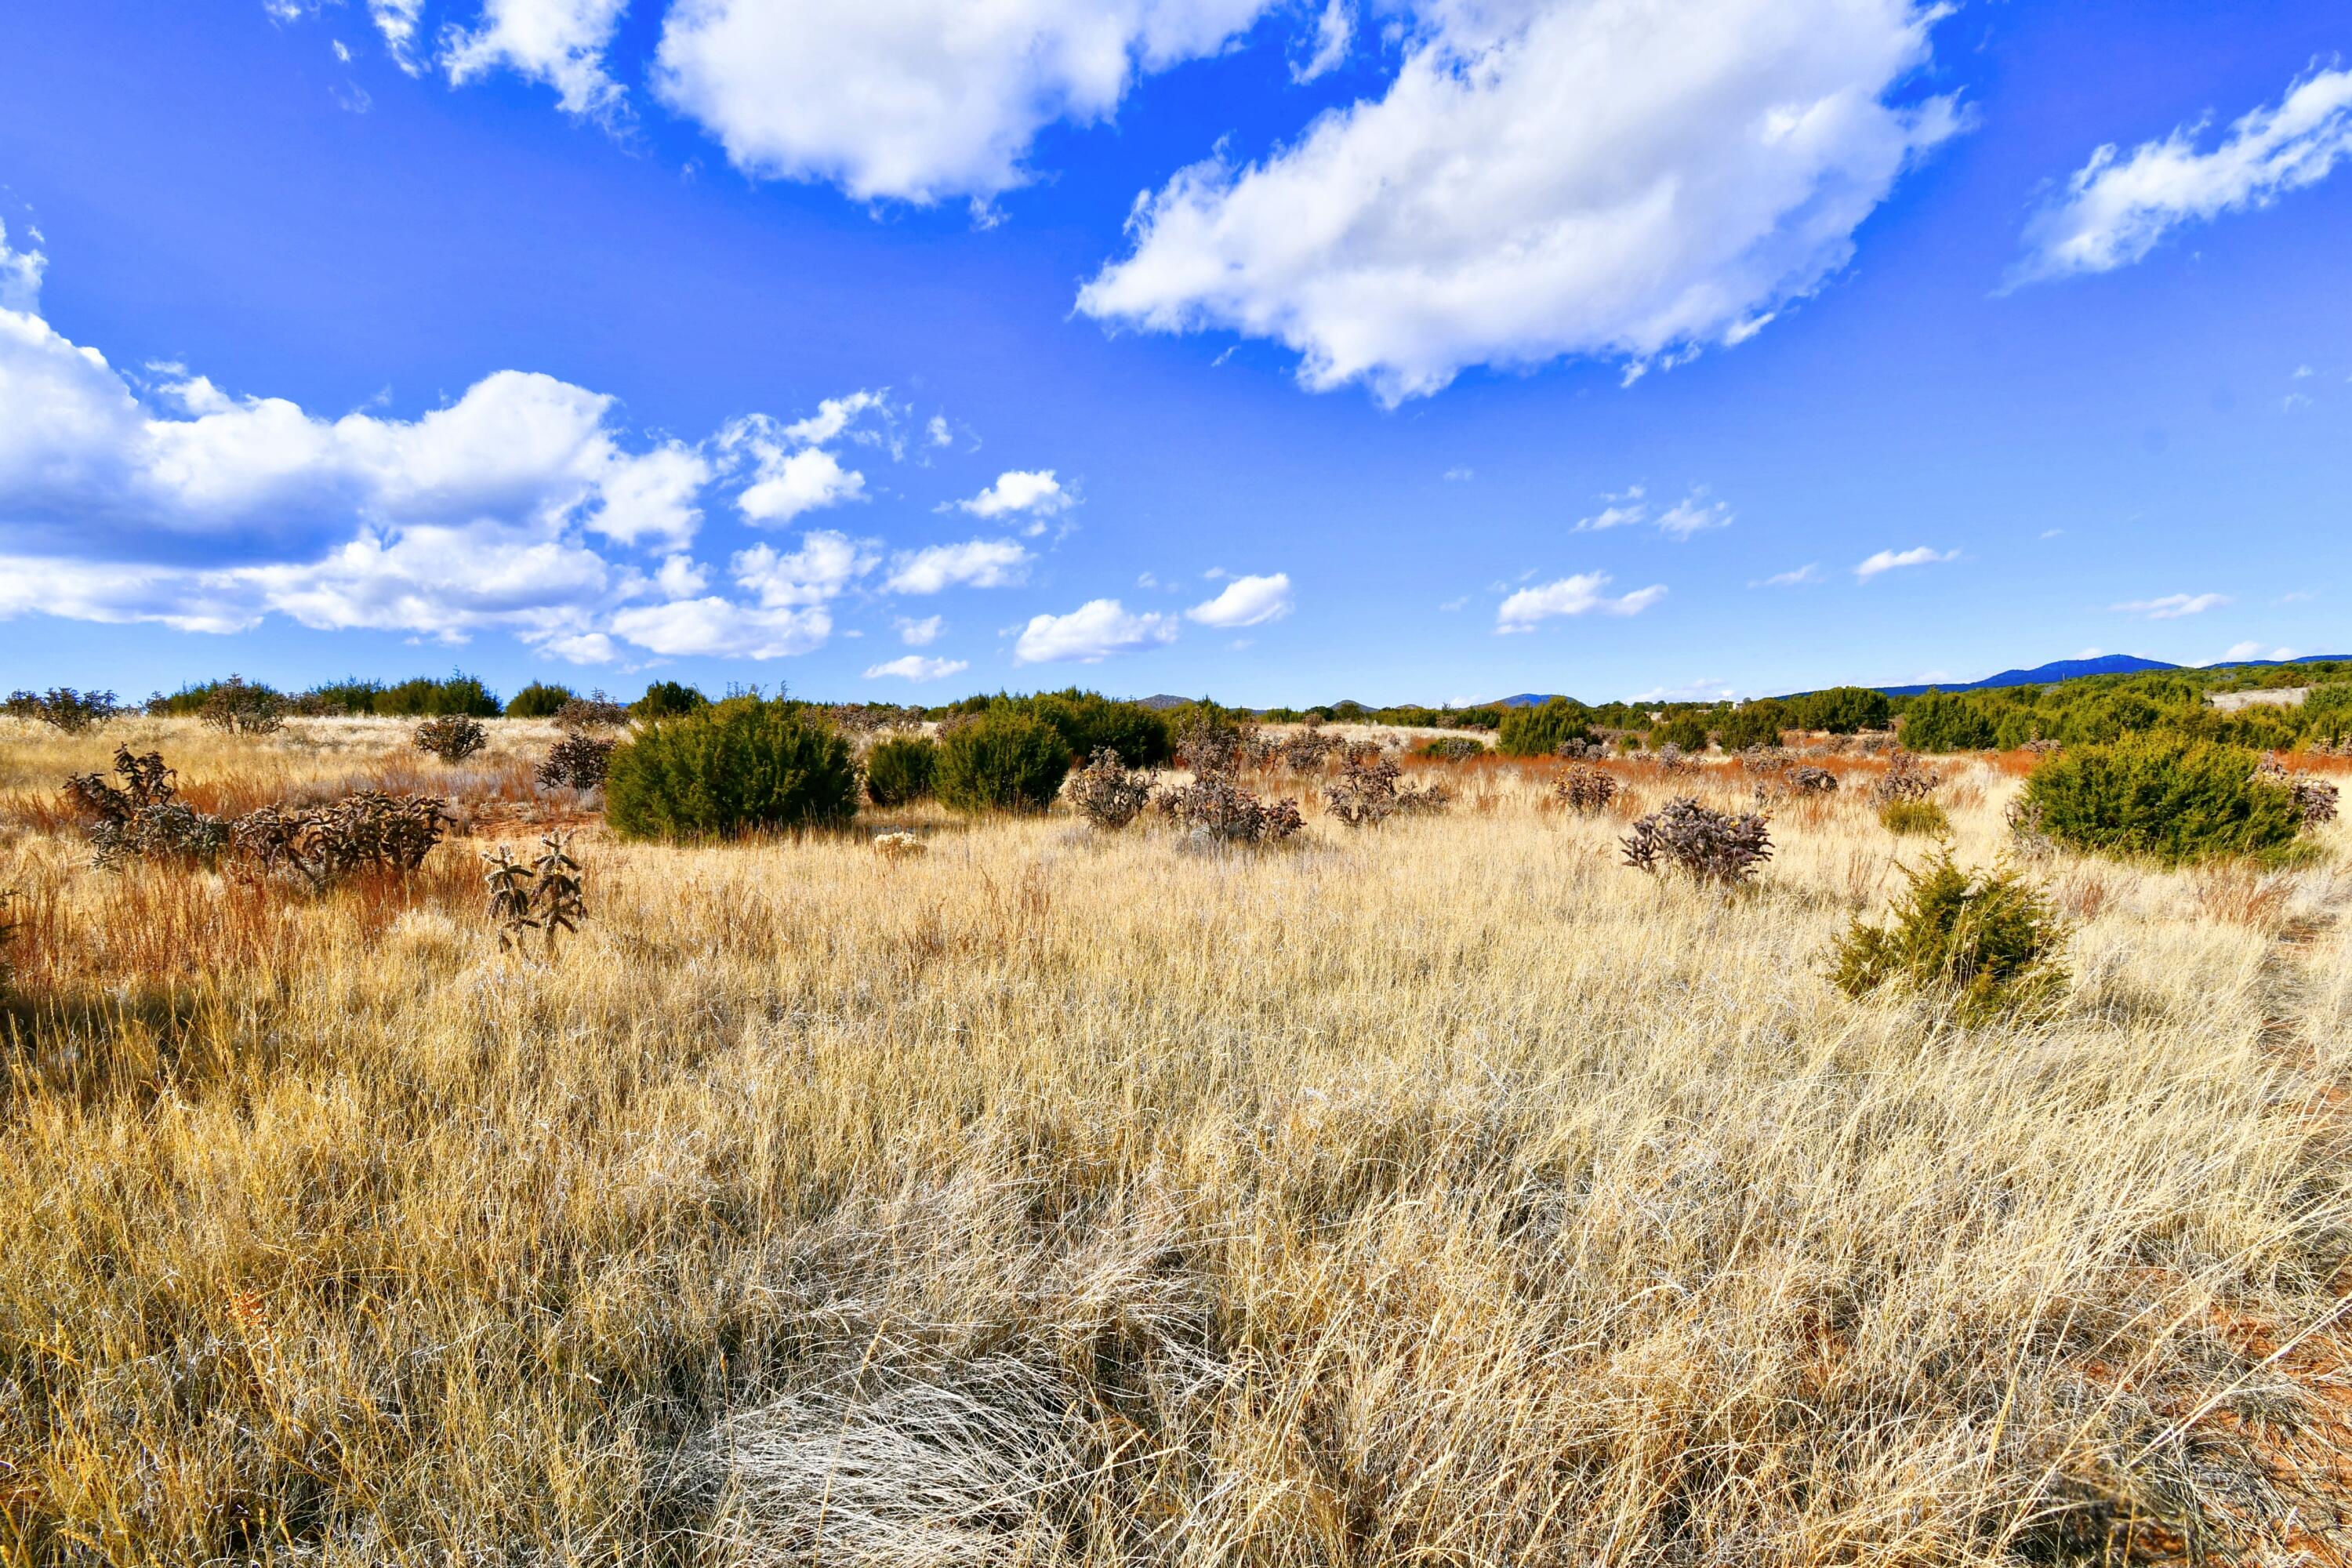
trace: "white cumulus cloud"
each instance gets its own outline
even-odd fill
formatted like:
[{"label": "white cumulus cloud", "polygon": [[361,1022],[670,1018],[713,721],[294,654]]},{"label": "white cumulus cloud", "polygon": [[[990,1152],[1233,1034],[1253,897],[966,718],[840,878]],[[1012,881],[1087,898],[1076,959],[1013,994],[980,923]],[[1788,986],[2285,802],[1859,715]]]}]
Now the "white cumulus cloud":
[{"label": "white cumulus cloud", "polygon": [[953,503],[958,510],[988,519],[1017,514],[1038,518],[1057,514],[1076,503],[1074,496],[1058,482],[1054,469],[1031,471],[1007,470],[976,496]]},{"label": "white cumulus cloud", "polygon": [[2268,205],[2283,195],[2323,181],[2352,149],[2352,69],[2315,70],[2292,85],[2279,104],[2261,106],[2237,120],[2216,143],[2205,148],[2207,121],[2179,126],[2164,138],[2141,143],[2126,156],[2113,143],[2100,146],[2055,198],[2034,215],[2024,230],[2025,253],[2010,274],[2012,286],[2074,273],[2106,271],[2144,259],[2175,227]]},{"label": "white cumulus cloud", "polygon": [[943,616],[934,615],[923,618],[898,617],[894,621],[902,643],[910,647],[926,647],[935,642],[945,630]]},{"label": "white cumulus cloud", "polygon": [[1597,613],[1622,616],[1636,615],[1667,596],[1666,587],[1655,584],[1613,597],[1603,593],[1612,579],[1604,573],[1590,573],[1572,575],[1543,585],[1520,590],[1508,595],[1497,609],[1496,631],[1502,633],[1528,632],[1544,619]]},{"label": "white cumulus cloud", "polygon": [[1902,551],[1880,550],[1855,565],[1854,574],[1859,581],[1867,582],[1887,572],[1927,564],[1947,563],[1958,559],[1959,552],[1956,549],[1940,552],[1926,545]]},{"label": "white cumulus cloud", "polygon": [[956,585],[988,588],[1017,585],[1024,581],[1033,556],[1027,549],[1013,540],[974,540],[959,543],[931,546],[897,555],[886,586],[896,592],[926,595]]},{"label": "white cumulus cloud", "polygon": [[1900,89],[1930,58],[1929,31],[1942,8],[1891,0],[1423,0],[1386,95],[1323,116],[1294,142],[1244,168],[1220,155],[1182,171],[1136,205],[1132,251],[1083,286],[1078,309],[1107,322],[1167,331],[1221,329],[1278,341],[1300,354],[1299,380],[1316,390],[1362,382],[1385,402],[1436,392],[1468,365],[1530,366],[1569,354],[1624,360],[1635,368],[1751,335],[1768,316],[1815,290],[1851,257],[1853,234],[1915,157],[1955,132],[1961,116],[1948,97],[1901,102]]},{"label": "white cumulus cloud", "polygon": [[[555,89],[564,111],[583,117],[607,118],[621,110],[625,94],[605,70],[604,55],[627,0],[484,0],[478,24],[469,30],[452,26],[444,38],[443,63],[453,84],[463,84],[502,68]],[[419,4],[376,5],[375,16],[397,58],[415,28]]]},{"label": "white cumulus cloud", "polygon": [[1294,606],[1290,580],[1286,573],[1277,574],[1240,576],[1230,580],[1217,595],[1185,611],[1186,617],[1196,623],[1220,628],[1236,628],[1262,625],[1288,616]]},{"label": "white cumulus cloud", "polygon": [[937,680],[969,668],[969,662],[909,654],[872,666],[864,670],[865,679],[900,678],[917,681]]},{"label": "white cumulus cloud", "polygon": [[1066,616],[1042,614],[1031,618],[1015,643],[1015,660],[1021,663],[1097,662],[1117,654],[1145,650],[1174,641],[1179,625],[1172,616],[1154,613],[1130,614],[1117,599],[1094,599]]},{"label": "white cumulus cloud", "polygon": [[897,198],[923,204],[951,195],[985,198],[1024,183],[1027,150],[1040,131],[1058,120],[1083,124],[1109,118],[1138,78],[1216,51],[1253,24],[1272,0],[677,0],[665,18],[653,79],[658,95],[716,137],[737,167],[758,176],[834,182],[857,199]]}]

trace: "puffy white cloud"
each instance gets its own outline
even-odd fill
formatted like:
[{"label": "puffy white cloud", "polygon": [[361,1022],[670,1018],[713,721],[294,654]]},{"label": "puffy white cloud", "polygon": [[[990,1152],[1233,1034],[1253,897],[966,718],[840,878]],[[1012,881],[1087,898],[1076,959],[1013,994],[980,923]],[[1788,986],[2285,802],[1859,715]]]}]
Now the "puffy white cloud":
[{"label": "puffy white cloud", "polygon": [[1940,552],[1927,546],[1918,546],[1906,551],[1880,550],[1858,563],[1853,570],[1857,580],[1866,582],[1889,571],[1957,560],[1960,552],[1956,549]]},{"label": "puffy white cloud", "polygon": [[922,618],[897,617],[895,624],[902,642],[908,647],[926,647],[936,641],[944,630],[946,625],[942,616],[935,615]]},{"label": "puffy white cloud", "polygon": [[989,588],[1017,585],[1025,580],[1027,567],[1034,558],[1027,549],[1013,540],[982,541],[977,539],[960,543],[931,546],[897,555],[885,586],[896,592],[918,595],[934,594],[954,585]]},{"label": "puffy white cloud", "polygon": [[857,199],[897,198],[923,203],[956,195],[984,198],[1024,183],[1023,161],[1035,134],[1057,119],[1084,123],[1108,118],[1138,76],[1217,51],[1267,8],[1272,0],[677,0],[666,17],[653,79],[658,95],[719,139],[735,165],[756,175],[835,182]]},{"label": "puffy white cloud", "polygon": [[602,483],[602,502],[587,518],[589,527],[626,545],[645,542],[681,544],[694,537],[702,517],[696,500],[713,477],[711,465],[701,453],[673,440],[640,456],[616,458]]},{"label": "puffy white cloud", "polygon": [[612,631],[630,642],[663,656],[766,658],[803,654],[824,644],[833,628],[830,615],[824,608],[775,609],[744,605],[716,595],[623,610],[612,617]]},{"label": "puffy white cloud", "polygon": [[1016,641],[1014,655],[1017,663],[1097,662],[1117,654],[1139,651],[1174,641],[1179,625],[1172,616],[1154,613],[1129,614],[1117,599],[1093,599],[1065,616],[1042,614],[1032,618]]},{"label": "puffy white cloud", "polygon": [[917,681],[936,680],[969,668],[968,661],[934,658],[909,654],[869,667],[864,672],[865,679],[900,678]]},{"label": "puffy white cloud", "polygon": [[[622,110],[625,94],[605,71],[604,56],[627,0],[484,0],[478,24],[469,31],[452,26],[446,36],[442,60],[453,84],[463,84],[503,67],[555,89],[565,112],[586,117],[609,117]],[[388,9],[405,13],[396,20],[413,34],[418,7],[378,7],[375,17],[397,53],[404,44],[406,32],[397,40],[386,20]]]},{"label": "puffy white cloud", "polygon": [[845,466],[834,453],[814,443],[837,437],[866,409],[881,405],[877,395],[860,392],[844,399],[824,401],[816,415],[787,426],[761,414],[731,420],[715,438],[721,469],[730,475],[748,469],[752,479],[738,496],[737,506],[748,520],[760,523],[785,522],[808,511],[866,499],[864,474]]},{"label": "puffy white cloud", "polygon": [[888,438],[887,433],[868,428],[856,428],[869,415],[876,416],[886,427],[894,421],[897,410],[890,401],[887,388],[877,390],[858,390],[842,397],[821,400],[818,413],[783,426],[781,433],[785,441],[806,445],[824,445],[847,433],[866,444],[879,444]]},{"label": "puffy white cloud", "polygon": [[1339,66],[1346,58],[1355,31],[1355,16],[1349,0],[1328,0],[1316,24],[1312,52],[1305,61],[1294,63],[1292,72],[1293,80],[1302,83],[1315,79]]},{"label": "puffy white cloud", "polygon": [[2124,603],[2110,606],[2115,612],[2142,615],[2150,619],[2175,619],[2195,615],[2231,603],[2230,596],[2215,593],[2204,593],[2195,595],[2175,594],[2150,600]]},{"label": "puffy white cloud", "polygon": [[1236,628],[1260,625],[1286,616],[1294,607],[1290,580],[1286,574],[1234,577],[1216,596],[1184,612],[1187,618],[1200,624],[1221,628]]},{"label": "puffy white cloud", "polygon": [[1655,584],[1611,598],[1603,591],[1612,580],[1605,573],[1581,574],[1513,593],[1498,605],[1496,626],[1497,633],[1529,632],[1544,619],[1596,613],[1622,616],[1637,615],[1666,596],[1666,587]]},{"label": "puffy white cloud", "polygon": [[1002,473],[994,482],[975,496],[955,503],[956,509],[991,520],[1013,513],[1042,517],[1056,514],[1075,504],[1075,497],[1059,483],[1053,469],[1032,471],[1009,470]]},{"label": "puffy white cloud", "polygon": [[665,598],[677,599],[697,596],[705,591],[709,584],[709,570],[683,552],[667,556],[654,577],[655,586]]},{"label": "puffy white cloud", "polygon": [[730,572],[738,583],[756,595],[761,605],[772,607],[824,604],[836,597],[879,563],[879,556],[871,542],[855,541],[835,531],[816,530],[803,533],[802,548],[786,555],[763,543],[735,554],[730,561]]},{"label": "puffy white cloud", "polygon": [[2114,144],[2102,145],[2067,183],[2063,195],[2038,210],[2025,228],[2025,253],[2011,272],[2011,286],[2075,273],[2105,271],[2144,259],[2174,227],[2269,204],[2284,194],[2325,179],[2352,149],[2352,69],[2315,70],[2292,85],[2279,104],[2256,108],[2232,123],[2227,134],[2208,150],[2199,150],[2209,122],[2200,120],[2121,155]]},{"label": "puffy white cloud", "polygon": [[0,223],[0,310],[32,315],[37,313],[39,290],[46,263],[45,256],[37,251],[18,252],[9,248],[5,223]]},{"label": "puffy white cloud", "polygon": [[1531,366],[1566,354],[1624,358],[1637,367],[1750,335],[1769,315],[1814,290],[1851,257],[1853,233],[1915,157],[1954,132],[1960,115],[1947,97],[1904,106],[1890,96],[1927,60],[1936,7],[1898,0],[1427,0],[1386,96],[1323,116],[1296,142],[1244,169],[1217,157],[1183,171],[1137,204],[1131,255],[1107,267],[1080,290],[1078,309],[1107,321],[1171,332],[1218,327],[1279,341],[1301,354],[1300,381],[1317,390],[1360,381],[1388,402],[1437,391],[1467,365]]}]

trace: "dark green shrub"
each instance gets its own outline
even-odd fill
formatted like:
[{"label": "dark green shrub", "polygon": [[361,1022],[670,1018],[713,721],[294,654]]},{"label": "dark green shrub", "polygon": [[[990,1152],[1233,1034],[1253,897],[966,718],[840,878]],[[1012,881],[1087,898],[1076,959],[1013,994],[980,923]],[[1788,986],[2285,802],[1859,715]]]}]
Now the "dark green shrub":
[{"label": "dark green shrub", "polygon": [[499,700],[478,679],[461,673],[454,673],[446,679],[415,678],[385,688],[375,696],[373,711],[381,716],[409,717],[461,716],[478,718],[499,717],[502,710]]},{"label": "dark green shrub", "polygon": [[2128,735],[2150,731],[2159,727],[2168,717],[2187,718],[2185,710],[2168,708],[2137,693],[2118,691],[2098,694],[2070,704],[2058,718],[2053,737],[2068,747],[2110,744]]},{"label": "dark green shrub", "polygon": [[876,742],[866,759],[866,794],[877,806],[897,806],[927,797],[933,793],[940,750],[937,743],[924,736],[894,736]]},{"label": "dark green shrub", "polygon": [[605,785],[607,824],[624,837],[695,838],[839,824],[854,816],[858,783],[848,743],[827,725],[783,700],[740,697],[686,714],[656,719],[611,755]]},{"label": "dark green shrub", "polygon": [[293,700],[295,710],[303,716],[365,716],[373,714],[383,688],[380,681],[353,677],[316,686]]},{"label": "dark green shrub", "polygon": [[674,680],[659,680],[649,684],[645,693],[630,709],[632,715],[641,721],[691,714],[709,706],[709,699],[697,689]]},{"label": "dark green shrub", "polygon": [[1591,741],[1591,710],[1582,703],[1557,696],[1538,706],[1516,708],[1504,712],[1497,733],[1497,748],[1503,754],[1526,757],[1553,755],[1562,743],[1572,741],[1581,742]]},{"label": "dark green shrub", "polygon": [[2066,934],[2040,895],[2011,871],[1964,872],[1947,849],[1935,862],[1907,874],[1910,889],[1885,928],[1854,921],[1839,945],[1832,979],[1847,995],[1859,997],[1889,983],[1952,997],[1956,1017],[1973,1026],[2014,1010],[2042,1007],[2053,1001],[2067,979],[2058,958]]},{"label": "dark green shrub", "polygon": [[1688,753],[1705,753],[1709,743],[1710,731],[1706,712],[1686,710],[1672,715],[1650,733],[1650,744],[1654,750],[1671,744]]},{"label": "dark green shrub", "polygon": [[2305,722],[2305,743],[2339,745],[2352,739],[2352,683],[2334,683],[2315,687],[2303,705],[2302,715]]},{"label": "dark green shrub", "polygon": [[506,715],[513,718],[540,719],[551,717],[574,695],[569,688],[559,684],[533,681],[520,689],[506,704]]},{"label": "dark green shrub", "polygon": [[2169,866],[2222,855],[2270,856],[2291,845],[2302,825],[2302,813],[2289,786],[2257,773],[2259,757],[2241,748],[2161,732],[2126,737],[2112,745],[2069,749],[2043,760],[2027,779],[2022,817],[2033,830],[2076,850],[2149,858]]},{"label": "dark green shrub", "polygon": [[1950,831],[1950,823],[1943,808],[1932,800],[1897,798],[1885,801],[1879,810],[1879,820],[1887,831],[1898,837],[1916,835],[1942,835]]},{"label": "dark green shrub", "polygon": [[1427,739],[1415,748],[1415,754],[1434,761],[1454,763],[1467,761],[1486,754],[1488,749],[1483,742],[1466,736],[1445,736]]},{"label": "dark green shrub", "polygon": [[1992,749],[1999,742],[1998,731],[1990,713],[1965,697],[1932,690],[1913,700],[1905,712],[1899,733],[1904,745],[1914,752],[1938,753]]},{"label": "dark green shrub", "polygon": [[1777,699],[1763,699],[1744,703],[1724,717],[1718,732],[1721,743],[1727,752],[1780,745],[1784,731],[1794,726],[1793,716],[1787,702]]},{"label": "dark green shrub", "polygon": [[1074,688],[1011,700],[1015,707],[1052,725],[1060,733],[1074,761],[1089,758],[1099,750],[1115,750],[1129,766],[1164,767],[1171,759],[1172,731],[1162,714],[1132,702],[1115,700]]},{"label": "dark green shrub", "polygon": [[1859,687],[1839,687],[1803,695],[1791,700],[1791,706],[1801,728],[1840,734],[1887,728],[1893,720],[1890,700],[1882,692]]},{"label": "dark green shrub", "polygon": [[55,688],[42,693],[18,689],[7,698],[4,708],[8,717],[43,723],[69,733],[79,733],[102,726],[124,710],[112,690],[80,691],[70,688]]},{"label": "dark green shrub", "polygon": [[1073,762],[1063,736],[1052,724],[1004,704],[969,721],[952,726],[940,739],[935,775],[937,793],[943,803],[959,811],[1042,810],[1054,800]]}]

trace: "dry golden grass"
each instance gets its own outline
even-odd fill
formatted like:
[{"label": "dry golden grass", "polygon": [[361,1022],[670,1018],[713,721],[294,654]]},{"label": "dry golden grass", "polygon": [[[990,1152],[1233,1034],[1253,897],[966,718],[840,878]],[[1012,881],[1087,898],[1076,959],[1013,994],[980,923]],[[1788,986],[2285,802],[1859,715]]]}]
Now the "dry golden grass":
[{"label": "dry golden grass", "polygon": [[[446,845],[418,879],[310,898],[200,875],[91,873],[37,800],[114,742],[0,735],[0,884],[27,890],[0,1138],[0,1563],[158,1562],[1327,1565],[2341,1561],[2352,1447],[2342,1313],[2352,1244],[2345,825],[2327,829],[2328,858],[2273,886],[2063,861],[2047,868],[2076,918],[2071,994],[2056,1020],[1964,1032],[1923,1000],[1846,1001],[1821,977],[1835,934],[1901,886],[1862,787],[1783,811],[1759,885],[1728,900],[1617,865],[1618,818],[1544,810],[1548,767],[1474,763],[1452,814],[1353,835],[1317,815],[1296,851],[1199,854],[1147,825],[1105,838],[1064,816],[967,826],[903,811],[929,853],[886,857],[859,835],[712,848],[584,845],[592,921],[551,964],[501,954],[479,911],[473,840]],[[316,724],[260,742],[142,724],[194,789],[240,798],[436,772],[520,811],[541,734],[504,723],[482,765],[450,771],[405,752],[399,727]],[[1966,763],[1954,816],[1963,859],[1992,858],[2013,773]],[[1677,786],[1632,767],[1630,811]],[[1715,766],[1698,785],[1743,801],[1748,781]]]}]

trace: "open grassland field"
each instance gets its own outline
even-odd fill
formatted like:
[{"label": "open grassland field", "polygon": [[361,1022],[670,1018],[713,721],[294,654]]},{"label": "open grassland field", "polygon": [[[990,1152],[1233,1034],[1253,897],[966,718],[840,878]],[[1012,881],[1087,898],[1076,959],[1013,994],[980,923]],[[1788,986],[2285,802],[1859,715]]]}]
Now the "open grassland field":
[{"label": "open grassland field", "polygon": [[[2161,871],[2059,855],[2027,868],[2069,923],[2064,989],[2048,1009],[1965,1028],[1929,995],[1844,996],[1825,977],[1840,934],[1899,894],[1925,841],[1890,837],[1867,796],[1874,759],[1833,759],[1845,789],[1773,807],[1771,861],[1736,893],[1628,869],[1617,844],[1633,816],[1683,792],[1745,808],[1752,780],[1718,759],[1685,779],[1612,762],[1623,793],[1591,817],[1552,805],[1553,761],[1408,768],[1454,785],[1452,809],[1350,832],[1295,777],[1307,830],[1276,848],[1201,850],[1150,816],[1112,836],[1067,814],[952,821],[930,805],[866,816],[844,833],[698,847],[608,842],[587,798],[531,784],[551,728],[499,721],[486,752],[453,768],[415,753],[397,722],[305,721],[257,740],[142,719],[87,737],[0,733],[0,885],[18,890],[0,1126],[0,1563],[1057,1565],[2339,1563],[2352,1549],[2352,926],[2343,820],[2289,868]],[[377,786],[449,794],[462,826],[409,878],[300,887],[152,865],[97,871],[57,789],[130,741],[162,750],[205,810]],[[484,914],[479,848],[577,823],[590,920],[556,954],[503,952]],[[2000,858],[2019,758],[1942,759],[1959,859]],[[911,828],[926,853],[877,853],[877,828]]]}]

